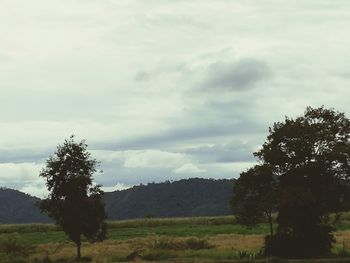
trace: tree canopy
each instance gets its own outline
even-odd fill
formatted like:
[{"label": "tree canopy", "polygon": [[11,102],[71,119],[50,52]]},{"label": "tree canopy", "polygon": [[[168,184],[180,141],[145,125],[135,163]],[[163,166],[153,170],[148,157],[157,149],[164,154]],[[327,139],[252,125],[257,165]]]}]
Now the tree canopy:
[{"label": "tree canopy", "polygon": [[95,159],[91,158],[91,154],[87,150],[87,145],[85,141],[77,142],[74,141],[74,136],[71,136],[69,140],[65,140],[64,145],[58,145],[57,150],[53,156],[49,157],[46,163],[46,167],[41,171],[40,176],[46,179],[46,185],[50,193],[47,199],[43,200],[40,205],[41,210],[56,221],[57,224],[61,226],[65,232],[77,246],[77,259],[80,259],[81,237],[83,235],[91,242],[103,240],[105,237],[105,225],[104,220],[106,216],[102,199],[103,192],[99,185],[93,184],[93,176],[98,170],[98,163]]},{"label": "tree canopy", "polygon": [[[327,109],[323,107],[315,108],[308,107],[304,115],[294,119],[286,117],[284,122],[277,122],[269,130],[269,134],[261,149],[253,154],[259,159],[260,163],[257,167],[242,174],[238,180],[243,182],[245,177],[253,171],[259,170],[263,167],[269,167],[275,188],[271,187],[271,191],[276,193],[273,198],[268,200],[277,213],[277,233],[266,238],[266,251],[270,254],[287,257],[311,257],[323,255],[329,253],[334,239],[332,234],[333,228],[332,223],[328,215],[333,212],[337,213],[346,209],[349,194],[350,164],[350,122],[343,113],[338,112],[333,109]],[[242,193],[246,198],[241,197],[242,202],[232,202],[237,207],[244,207],[249,205],[247,196],[250,196],[251,189],[260,189],[262,173],[246,184],[240,183],[243,187]],[[258,191],[255,200],[263,200],[272,195],[268,191]],[[261,212],[266,202],[259,201],[256,210]],[[246,211],[242,209],[238,211]]]}]

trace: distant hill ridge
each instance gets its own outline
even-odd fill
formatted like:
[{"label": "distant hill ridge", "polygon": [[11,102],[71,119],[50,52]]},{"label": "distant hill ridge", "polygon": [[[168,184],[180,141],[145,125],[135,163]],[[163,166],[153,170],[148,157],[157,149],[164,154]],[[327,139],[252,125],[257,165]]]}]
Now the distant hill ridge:
[{"label": "distant hill ridge", "polygon": [[40,209],[36,205],[40,200],[39,198],[31,196],[20,191],[6,188],[0,188],[0,223],[4,223],[8,224],[13,223],[19,223],[50,222],[50,220],[47,216],[40,213]]},{"label": "distant hill ridge", "polygon": [[[139,185],[125,190],[110,192],[105,192],[104,198],[106,211],[109,219],[114,220],[139,218],[148,217],[178,217],[201,216],[211,216],[228,215],[232,213],[230,207],[229,202],[232,192],[234,179],[229,180],[225,179],[218,180],[210,179],[192,178],[172,182],[154,183],[150,183],[146,185]],[[36,204],[40,199],[21,192],[16,190],[0,188],[0,223],[23,223],[50,222],[50,219],[41,214]]]}]

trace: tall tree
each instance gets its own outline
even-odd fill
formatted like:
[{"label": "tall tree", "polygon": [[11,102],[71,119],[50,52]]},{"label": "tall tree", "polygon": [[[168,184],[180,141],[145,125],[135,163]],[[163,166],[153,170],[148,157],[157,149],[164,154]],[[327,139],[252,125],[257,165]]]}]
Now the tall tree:
[{"label": "tall tree", "polygon": [[262,164],[272,168],[273,177],[277,180],[278,202],[276,206],[278,227],[276,234],[266,237],[266,250],[268,254],[285,257],[314,257],[328,254],[334,241],[332,232],[334,229],[328,215],[333,212],[337,213],[345,209],[345,205],[349,195],[350,167],[350,121],[343,114],[332,109],[307,107],[304,115],[295,119],[286,117],[284,122],[276,122],[270,130],[266,141],[258,152],[254,153]]},{"label": "tall tree", "polygon": [[87,150],[87,145],[85,141],[77,142],[74,141],[74,136],[72,136],[61,145],[58,145],[57,150],[53,156],[50,156],[46,163],[46,167],[41,171],[40,176],[46,179],[46,185],[50,193],[47,199],[43,200],[40,205],[41,211],[54,219],[58,225],[60,225],[64,231],[77,246],[77,260],[81,260],[81,239],[83,235],[91,242],[104,240],[106,231],[104,219],[105,221],[106,216],[102,200],[103,192],[99,185],[93,184],[93,176],[98,170],[98,163],[95,159],[91,158],[91,154]]}]

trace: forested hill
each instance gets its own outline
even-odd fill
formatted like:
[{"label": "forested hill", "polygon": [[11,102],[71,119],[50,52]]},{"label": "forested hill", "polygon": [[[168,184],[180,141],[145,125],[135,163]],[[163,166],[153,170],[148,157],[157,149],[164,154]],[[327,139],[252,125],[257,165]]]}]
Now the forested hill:
[{"label": "forested hill", "polygon": [[[125,190],[105,193],[105,206],[108,218],[113,220],[149,217],[169,217],[202,216],[227,215],[231,213],[229,202],[232,192],[233,180],[218,180],[193,178],[174,182],[156,183],[136,186]],[[16,190],[0,188],[0,223],[23,223],[46,222],[50,221],[46,216],[41,214],[36,204],[40,199],[28,195]]]},{"label": "forested hill", "polygon": [[4,188],[0,188],[0,223],[23,223],[44,222],[48,222],[50,221],[48,217],[40,213],[40,211],[36,204],[40,201],[40,199],[21,192],[16,190]]},{"label": "forested hill", "polygon": [[171,217],[227,215],[232,214],[229,203],[233,187],[233,180],[220,180],[193,178],[178,181],[161,183],[153,183],[146,185],[135,186],[132,188],[122,191],[117,191],[109,193],[105,193],[106,210],[110,219],[123,219],[147,217]]}]

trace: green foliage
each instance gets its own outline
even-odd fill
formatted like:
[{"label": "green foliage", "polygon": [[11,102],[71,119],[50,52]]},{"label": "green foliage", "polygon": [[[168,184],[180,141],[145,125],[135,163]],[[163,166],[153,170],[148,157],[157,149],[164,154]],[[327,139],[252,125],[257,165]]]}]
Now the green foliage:
[{"label": "green foliage", "polygon": [[345,243],[344,241],[343,244],[341,247],[336,247],[334,251],[333,250],[333,254],[335,257],[344,258],[350,258],[350,250],[349,248]]},{"label": "green foliage", "polygon": [[[268,255],[297,258],[322,256],[329,255],[334,241],[333,234],[335,221],[331,222],[329,214],[343,211],[349,207],[350,196],[350,120],[343,114],[330,109],[308,107],[304,115],[295,119],[286,117],[285,121],[276,123],[269,130],[269,134],[266,141],[258,152],[253,154],[260,159],[261,164],[256,166],[241,174],[240,178],[236,181],[232,204],[237,213],[237,221],[247,225],[252,225],[260,221],[265,215],[269,218],[270,226],[270,236],[266,237],[265,250]],[[272,214],[274,210],[278,211],[276,220],[278,224],[276,235],[273,235]]]},{"label": "green foliage", "polygon": [[50,192],[49,197],[41,202],[40,206],[41,210],[55,220],[57,224],[61,226],[63,230],[77,246],[77,258],[80,259],[81,236],[84,235],[90,242],[99,241],[105,239],[105,225],[104,220],[106,217],[102,200],[103,193],[99,185],[93,185],[93,175],[97,170],[97,161],[91,158],[90,154],[87,150],[87,146],[84,141],[76,143],[73,136],[68,140],[65,140],[64,144],[58,146],[55,155],[50,157],[46,162],[46,166],[39,175],[45,178],[47,187]]},{"label": "green foliage", "polygon": [[21,240],[19,235],[17,234],[12,234],[4,238],[3,235],[0,239],[0,263],[23,263],[27,262],[27,258],[34,250],[34,246],[31,244],[24,242]]},{"label": "green foliage", "polygon": [[262,222],[266,220],[269,222],[271,235],[273,234],[272,215],[273,211],[276,209],[276,205],[278,201],[278,184],[277,179],[274,175],[270,166],[266,165],[257,165],[245,172],[241,173],[240,177],[236,181],[234,185],[234,189],[231,203],[233,210],[235,213],[237,222],[244,225],[251,226]]}]

